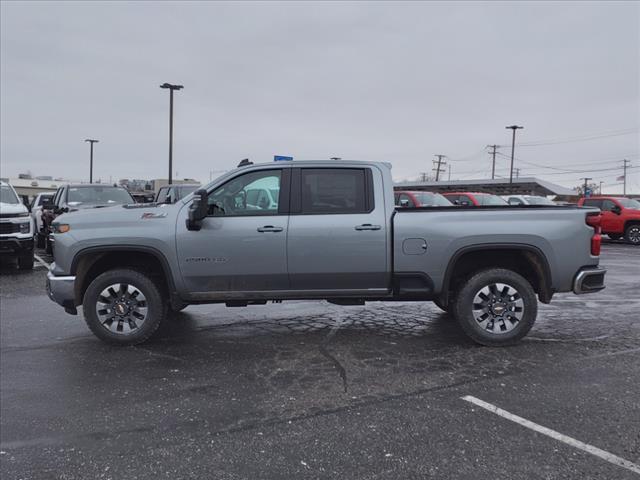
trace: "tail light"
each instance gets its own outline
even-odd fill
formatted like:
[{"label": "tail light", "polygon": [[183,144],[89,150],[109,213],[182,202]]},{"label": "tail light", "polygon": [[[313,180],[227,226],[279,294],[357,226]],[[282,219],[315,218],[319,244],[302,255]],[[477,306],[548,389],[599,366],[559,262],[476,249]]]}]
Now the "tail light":
[{"label": "tail light", "polygon": [[590,226],[594,229],[594,232],[591,239],[591,255],[596,256],[600,256],[601,246],[601,216],[599,212],[597,213],[588,213],[586,217],[586,224]]}]

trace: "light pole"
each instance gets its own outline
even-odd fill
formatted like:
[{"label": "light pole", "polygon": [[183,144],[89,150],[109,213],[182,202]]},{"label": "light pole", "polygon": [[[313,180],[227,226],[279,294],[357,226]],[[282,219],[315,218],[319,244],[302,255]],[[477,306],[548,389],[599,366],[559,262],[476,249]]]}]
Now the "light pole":
[{"label": "light pole", "polygon": [[525,128],[523,126],[511,125],[512,126],[507,126],[504,128],[508,129],[512,129],[513,134],[512,135],[512,141],[511,158],[510,175],[510,179],[509,183],[512,184],[513,178],[514,153],[515,143],[515,137],[516,131],[517,129],[521,129]]},{"label": "light pole", "polygon": [[85,142],[89,142],[90,144],[90,176],[89,181],[90,179],[90,185],[92,182],[93,162],[93,149],[94,143],[98,143],[100,141],[96,139],[85,139]]},{"label": "light pole", "polygon": [[171,185],[172,183],[172,154],[173,132],[173,96],[174,90],[180,90],[185,87],[181,85],[177,85],[166,83],[160,85],[160,88],[169,89],[170,93],[170,104],[169,127],[169,167],[168,184]]}]

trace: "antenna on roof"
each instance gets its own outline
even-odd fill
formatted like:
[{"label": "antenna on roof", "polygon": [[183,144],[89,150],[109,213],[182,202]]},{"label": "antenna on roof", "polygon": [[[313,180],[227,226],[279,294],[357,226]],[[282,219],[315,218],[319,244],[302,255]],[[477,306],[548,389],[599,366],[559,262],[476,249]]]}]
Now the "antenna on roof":
[{"label": "antenna on roof", "polygon": [[244,158],[238,165],[238,168],[254,164],[248,158]]}]

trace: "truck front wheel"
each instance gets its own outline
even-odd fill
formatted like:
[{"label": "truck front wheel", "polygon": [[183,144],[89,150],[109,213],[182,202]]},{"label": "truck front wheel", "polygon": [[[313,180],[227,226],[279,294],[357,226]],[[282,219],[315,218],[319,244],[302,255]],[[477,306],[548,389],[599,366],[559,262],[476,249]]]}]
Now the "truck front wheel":
[{"label": "truck front wheel", "polygon": [[83,301],[83,308],[85,320],[92,332],[99,338],[107,343],[124,346],[140,344],[150,338],[156,331],[167,315],[168,305],[162,294],[161,290],[154,280],[139,271],[127,269],[118,269],[105,272],[94,279],[86,290]]},{"label": "truck front wheel", "polygon": [[451,312],[466,334],[477,343],[488,346],[503,346],[515,344],[526,335],[534,324],[537,314],[537,301],[533,287],[525,278],[511,270],[497,268],[483,270],[476,273],[462,285],[451,306]]}]

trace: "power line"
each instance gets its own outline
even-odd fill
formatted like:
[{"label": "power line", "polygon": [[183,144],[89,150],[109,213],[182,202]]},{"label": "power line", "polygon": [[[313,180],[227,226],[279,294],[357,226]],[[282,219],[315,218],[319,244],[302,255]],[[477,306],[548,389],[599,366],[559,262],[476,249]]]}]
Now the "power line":
[{"label": "power line", "polygon": [[622,136],[632,134],[638,132],[638,128],[631,128],[633,129],[628,129],[606,132],[599,134],[594,134],[560,138],[544,140],[525,142],[516,144],[520,147],[525,147],[549,145],[587,141],[618,136]]}]

